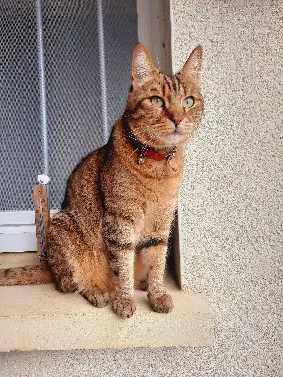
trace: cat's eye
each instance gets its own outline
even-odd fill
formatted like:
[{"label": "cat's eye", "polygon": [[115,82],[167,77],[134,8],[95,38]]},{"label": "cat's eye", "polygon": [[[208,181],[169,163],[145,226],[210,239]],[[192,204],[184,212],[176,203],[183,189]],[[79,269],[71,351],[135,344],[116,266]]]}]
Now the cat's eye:
[{"label": "cat's eye", "polygon": [[183,107],[185,108],[189,108],[193,106],[194,102],[194,98],[191,96],[188,97],[183,100]]},{"label": "cat's eye", "polygon": [[164,101],[161,97],[155,96],[154,96],[150,98],[152,105],[156,107],[163,107],[164,105]]}]

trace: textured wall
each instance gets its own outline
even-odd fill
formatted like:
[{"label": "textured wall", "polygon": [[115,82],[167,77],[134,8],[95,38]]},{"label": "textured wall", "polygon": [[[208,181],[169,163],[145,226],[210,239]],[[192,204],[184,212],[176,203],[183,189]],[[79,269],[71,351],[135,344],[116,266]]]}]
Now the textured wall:
[{"label": "textured wall", "polygon": [[283,376],[283,368],[276,365],[283,350],[282,339],[282,316],[283,296],[282,257],[283,179],[282,82],[282,36],[282,1],[238,1],[200,0],[196,1],[172,0],[173,42],[172,48],[174,72],[179,70],[193,48],[199,43],[203,46],[204,52],[202,87],[205,103],[205,112],[201,127],[186,151],[186,164],[180,198],[181,251],[183,256],[183,288],[205,291],[209,294],[216,323],[217,344],[213,352],[203,354],[213,361],[215,374],[204,373],[200,375],[235,376]]}]

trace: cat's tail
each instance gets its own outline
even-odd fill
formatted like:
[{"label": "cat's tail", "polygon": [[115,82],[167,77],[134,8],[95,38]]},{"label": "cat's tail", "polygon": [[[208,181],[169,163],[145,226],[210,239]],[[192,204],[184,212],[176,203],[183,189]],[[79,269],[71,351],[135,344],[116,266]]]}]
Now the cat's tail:
[{"label": "cat's tail", "polygon": [[33,265],[22,267],[10,268],[4,269],[0,269],[0,286],[23,285],[34,285],[45,284],[53,282],[52,274],[49,270],[47,265],[43,263],[39,265]]}]

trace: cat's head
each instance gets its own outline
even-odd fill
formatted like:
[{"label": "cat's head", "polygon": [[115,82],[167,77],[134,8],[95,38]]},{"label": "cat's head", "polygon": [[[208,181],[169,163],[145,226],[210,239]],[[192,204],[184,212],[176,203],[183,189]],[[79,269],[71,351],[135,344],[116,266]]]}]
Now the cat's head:
[{"label": "cat's head", "polygon": [[129,93],[127,106],[125,114],[129,121],[130,128],[139,141],[156,149],[171,148],[177,145],[188,143],[200,122],[203,110],[203,101],[200,91],[200,76],[202,56],[202,48],[199,46],[194,49],[181,71],[173,76],[163,74],[154,65],[152,59],[147,50],[142,44],[138,44],[133,51],[132,66],[132,85]]}]

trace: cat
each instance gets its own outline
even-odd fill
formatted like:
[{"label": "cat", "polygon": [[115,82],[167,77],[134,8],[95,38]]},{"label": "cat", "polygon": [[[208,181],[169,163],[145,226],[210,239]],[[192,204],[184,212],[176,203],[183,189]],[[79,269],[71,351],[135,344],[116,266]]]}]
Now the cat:
[{"label": "cat", "polygon": [[183,146],[189,142],[200,123],[203,111],[203,100],[200,90],[200,77],[202,61],[202,49],[199,45],[193,51],[180,72],[173,76],[161,73],[155,66],[147,49],[140,43],[134,48],[132,60],[132,82],[125,111],[123,115],[114,126],[107,144],[85,157],[75,169],[68,180],[65,197],[61,211],[52,217],[47,237],[48,262],[58,290],[62,292],[78,292],[96,307],[104,307],[111,301],[113,310],[120,318],[130,318],[135,311],[134,288],[146,290],[151,308],[156,312],[169,313],[173,308],[172,298],[165,290],[164,277],[169,235],[177,203],[179,187],[184,163]]}]

